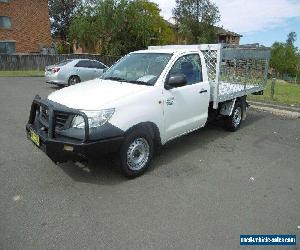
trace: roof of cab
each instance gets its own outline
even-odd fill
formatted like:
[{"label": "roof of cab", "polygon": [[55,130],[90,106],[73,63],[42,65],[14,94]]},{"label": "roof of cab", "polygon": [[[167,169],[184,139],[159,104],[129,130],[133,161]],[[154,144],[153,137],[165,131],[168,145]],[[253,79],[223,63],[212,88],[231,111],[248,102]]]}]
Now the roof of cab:
[{"label": "roof of cab", "polygon": [[192,49],[152,49],[150,50],[141,50],[133,52],[131,53],[159,53],[174,54],[178,54],[190,52],[199,52],[198,50]]}]

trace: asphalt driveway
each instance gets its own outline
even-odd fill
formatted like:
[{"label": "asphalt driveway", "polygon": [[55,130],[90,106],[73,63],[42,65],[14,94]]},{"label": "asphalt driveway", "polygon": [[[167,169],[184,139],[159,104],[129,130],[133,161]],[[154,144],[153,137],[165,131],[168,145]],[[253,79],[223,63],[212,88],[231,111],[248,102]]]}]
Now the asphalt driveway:
[{"label": "asphalt driveway", "polygon": [[[26,139],[25,128],[32,99],[37,92],[43,97],[57,89],[44,83],[42,78],[0,78],[0,245],[0,249],[169,249],[249,249],[239,246],[239,234],[296,234],[299,242],[300,221],[300,119],[289,119],[262,112],[250,111],[246,121],[238,132],[230,133],[223,130],[219,123],[213,124],[203,129],[181,138],[167,145],[155,159],[153,168],[142,177],[129,181],[123,178],[110,160],[106,159],[84,165],[70,163],[58,165],[53,164],[39,149]],[[270,246],[268,249],[285,249]]]}]

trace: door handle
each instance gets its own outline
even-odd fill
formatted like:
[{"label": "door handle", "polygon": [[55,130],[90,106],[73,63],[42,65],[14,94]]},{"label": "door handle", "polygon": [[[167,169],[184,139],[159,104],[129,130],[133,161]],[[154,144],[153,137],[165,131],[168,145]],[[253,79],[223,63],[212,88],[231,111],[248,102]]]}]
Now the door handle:
[{"label": "door handle", "polygon": [[166,104],[169,106],[174,104],[174,99],[176,98],[172,97],[170,98],[169,98],[166,100]]},{"label": "door handle", "polygon": [[203,89],[201,89],[199,93],[200,94],[209,92],[207,90]]}]

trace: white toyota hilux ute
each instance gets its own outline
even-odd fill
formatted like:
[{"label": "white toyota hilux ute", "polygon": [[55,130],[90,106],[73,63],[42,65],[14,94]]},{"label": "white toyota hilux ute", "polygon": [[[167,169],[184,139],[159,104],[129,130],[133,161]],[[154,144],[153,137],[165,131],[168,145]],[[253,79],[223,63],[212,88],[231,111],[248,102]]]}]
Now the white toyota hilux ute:
[{"label": "white toyota hilux ute", "polygon": [[[32,103],[29,120],[26,126],[27,136],[56,163],[72,160],[79,160],[95,158],[104,154],[117,152],[122,172],[127,177],[132,178],[143,174],[150,165],[154,152],[155,147],[163,145],[175,138],[205,126],[209,118],[223,116],[226,129],[236,131],[245,117],[247,105],[246,96],[252,93],[262,93],[265,85],[268,68],[269,54],[269,49],[265,48],[231,47],[216,44],[212,45],[169,46],[151,47],[147,50],[139,51],[128,54],[111,67],[101,78],[71,86],[54,92],[45,99],[36,96]],[[255,61],[255,67],[251,68],[252,62]],[[244,70],[247,60],[249,64]],[[247,69],[247,73],[242,72]]]}]

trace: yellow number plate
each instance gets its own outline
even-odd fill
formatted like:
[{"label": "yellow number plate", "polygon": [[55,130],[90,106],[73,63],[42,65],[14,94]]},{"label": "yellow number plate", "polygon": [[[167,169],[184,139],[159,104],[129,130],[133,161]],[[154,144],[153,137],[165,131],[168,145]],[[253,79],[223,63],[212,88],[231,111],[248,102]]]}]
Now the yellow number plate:
[{"label": "yellow number plate", "polygon": [[38,146],[40,146],[40,139],[38,134],[36,134],[32,129],[30,132],[30,139]]}]

